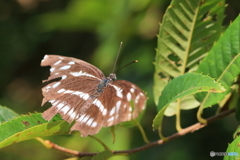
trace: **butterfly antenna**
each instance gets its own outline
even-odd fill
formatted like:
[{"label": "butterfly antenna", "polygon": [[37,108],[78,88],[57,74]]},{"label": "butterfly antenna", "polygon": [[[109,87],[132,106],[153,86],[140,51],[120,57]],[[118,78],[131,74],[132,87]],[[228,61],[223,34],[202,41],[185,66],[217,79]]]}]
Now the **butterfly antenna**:
[{"label": "butterfly antenna", "polygon": [[138,62],[138,60],[135,60],[125,65],[118,69],[115,73],[121,69],[131,64]]},{"label": "butterfly antenna", "polygon": [[122,46],[123,42],[121,42],[120,45],[117,56],[115,60],[115,61],[112,73],[116,73],[114,72],[116,65],[116,63],[118,59],[118,57],[120,53]]}]

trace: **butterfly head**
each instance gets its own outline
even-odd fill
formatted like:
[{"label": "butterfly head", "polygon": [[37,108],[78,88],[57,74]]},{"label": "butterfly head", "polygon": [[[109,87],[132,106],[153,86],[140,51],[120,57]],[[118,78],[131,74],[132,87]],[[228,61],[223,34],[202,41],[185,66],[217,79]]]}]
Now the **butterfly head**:
[{"label": "butterfly head", "polygon": [[115,81],[117,78],[115,73],[110,73],[109,77],[107,78],[109,78],[113,81]]}]

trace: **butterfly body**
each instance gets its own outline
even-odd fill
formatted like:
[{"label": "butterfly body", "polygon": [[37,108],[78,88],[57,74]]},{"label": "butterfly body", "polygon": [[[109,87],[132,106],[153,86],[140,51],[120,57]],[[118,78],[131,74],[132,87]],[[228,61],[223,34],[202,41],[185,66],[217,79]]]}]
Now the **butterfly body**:
[{"label": "butterfly body", "polygon": [[114,82],[112,81],[116,80],[116,75],[112,73],[109,75],[110,76],[104,79],[98,84],[97,91],[101,93],[102,93],[104,88],[108,86],[108,84]]},{"label": "butterfly body", "polygon": [[[116,80],[116,76],[115,73],[111,73],[109,77],[105,77],[103,73],[96,67],[84,61],[74,58],[55,55],[46,55],[42,61],[40,66],[51,66],[50,71],[50,75],[46,82],[57,78],[61,78],[61,81],[52,82],[44,87],[43,86],[42,92],[44,97],[43,100],[42,105],[47,102],[51,102],[52,106],[42,114],[43,118],[50,121],[58,112],[64,120],[70,123],[75,122],[71,129],[74,130],[80,131],[82,136],[92,135],[98,133],[101,128],[115,125],[121,122],[128,121],[137,117],[141,111],[145,108],[146,96],[136,85],[124,80]],[[133,101],[134,106],[131,106],[131,101]]]}]

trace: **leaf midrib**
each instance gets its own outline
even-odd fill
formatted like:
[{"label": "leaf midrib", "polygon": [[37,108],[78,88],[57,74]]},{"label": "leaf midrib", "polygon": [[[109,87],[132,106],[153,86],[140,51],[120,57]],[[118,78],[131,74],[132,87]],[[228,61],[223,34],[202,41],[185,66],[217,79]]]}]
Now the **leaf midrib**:
[{"label": "leaf midrib", "polygon": [[193,23],[193,25],[191,27],[190,32],[191,30],[188,43],[186,50],[186,54],[183,65],[182,69],[181,74],[184,74],[185,72],[186,67],[187,65],[188,59],[190,52],[190,50],[191,46],[190,48],[193,38],[193,33],[197,19],[199,11],[200,5],[199,6],[200,0],[198,3],[198,7],[196,9],[196,14],[194,14]]}]

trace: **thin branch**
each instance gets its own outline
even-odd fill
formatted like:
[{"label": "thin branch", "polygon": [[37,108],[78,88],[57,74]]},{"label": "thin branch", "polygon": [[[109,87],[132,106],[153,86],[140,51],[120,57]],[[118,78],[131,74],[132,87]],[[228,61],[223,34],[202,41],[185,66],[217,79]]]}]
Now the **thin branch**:
[{"label": "thin branch", "polygon": [[46,140],[45,139],[44,143],[49,146],[51,146],[47,148],[50,148],[55,149],[60,151],[63,152],[73,155],[77,156],[81,156],[78,154],[81,154],[77,151],[68,149],[60,146],[51,142],[52,141]]},{"label": "thin branch", "polygon": [[[155,146],[164,144],[165,143],[171,140],[173,140],[186,134],[191,133],[206,126],[208,124],[225,117],[229,115],[234,112],[235,112],[235,109],[230,109],[211,117],[207,119],[207,124],[203,124],[199,123],[199,122],[195,124],[181,130],[181,131],[167,137],[167,141],[161,140],[154,141],[140,147],[134,148],[134,149],[118,151],[112,151],[113,154],[131,154],[142,151]],[[57,145],[49,141],[45,141],[49,144],[47,145],[51,145],[51,148],[79,157],[88,156],[93,156],[99,153],[89,153],[79,152],[74,150],[70,150]]]}]

